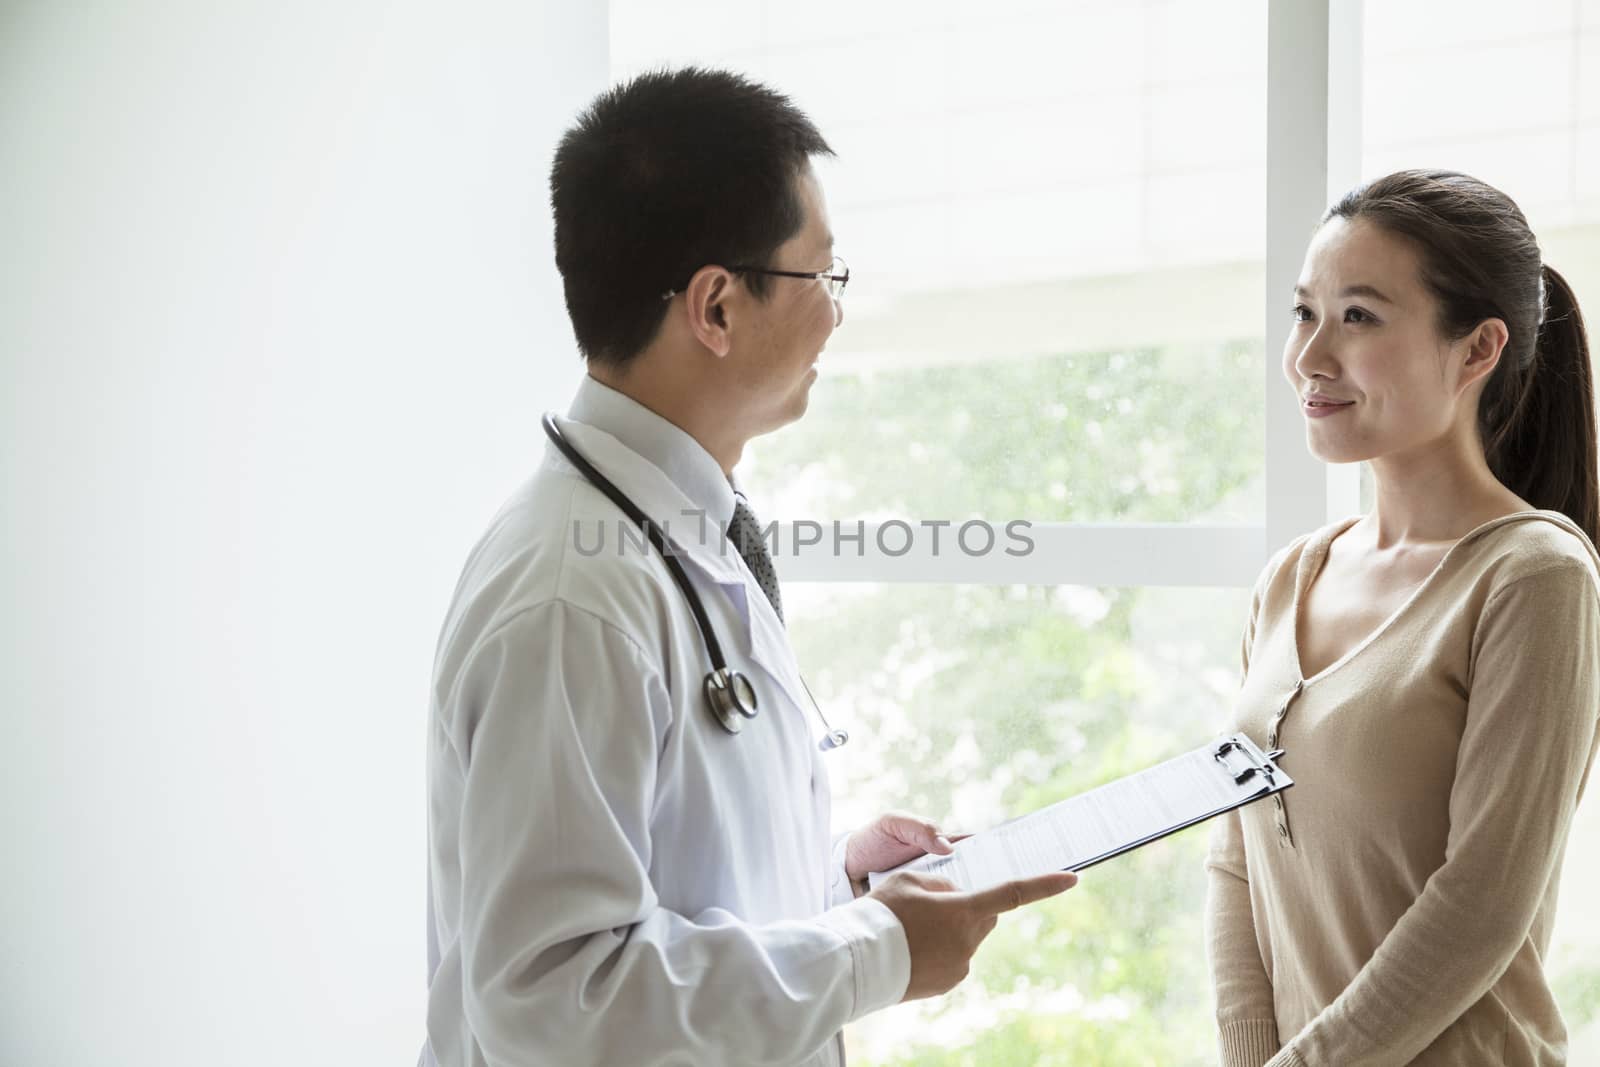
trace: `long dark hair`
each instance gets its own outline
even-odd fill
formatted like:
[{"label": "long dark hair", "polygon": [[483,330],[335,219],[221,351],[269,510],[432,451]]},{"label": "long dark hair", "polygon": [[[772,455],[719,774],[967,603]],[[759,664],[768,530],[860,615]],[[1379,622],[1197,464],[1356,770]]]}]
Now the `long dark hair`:
[{"label": "long dark hair", "polygon": [[1597,479],[1597,444],[1594,385],[1586,333],[1573,290],[1556,270],[1542,263],[1541,252],[1521,210],[1506,194],[1472,177],[1449,171],[1403,170],[1375,180],[1346,194],[1323,218],[1365,219],[1411,242],[1420,254],[1423,281],[1440,303],[1440,334],[1458,340],[1489,317],[1504,320],[1509,336],[1498,365],[1485,385],[1478,413],[1479,431],[1490,470],[1503,484],[1536,507],[1564,512],[1594,541],[1600,540],[1600,483]]}]

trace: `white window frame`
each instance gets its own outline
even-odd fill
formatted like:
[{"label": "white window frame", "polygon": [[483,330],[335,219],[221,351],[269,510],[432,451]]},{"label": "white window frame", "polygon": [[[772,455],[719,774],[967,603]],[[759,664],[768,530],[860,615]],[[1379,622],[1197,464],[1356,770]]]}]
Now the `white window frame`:
[{"label": "white window frame", "polygon": [[[878,524],[865,523],[863,538],[836,552],[831,529],[814,549],[792,552],[797,531],[785,523],[779,526],[784,581],[1249,587],[1272,552],[1299,535],[1359,510],[1359,466],[1323,464],[1306,451],[1302,416],[1289,399],[1278,361],[1290,326],[1289,299],[1311,231],[1330,201],[1357,183],[1361,168],[1362,56],[1362,0],[1267,0],[1267,81],[1266,252],[1262,311],[1265,324],[1265,510],[1262,524],[1033,523],[1027,534],[1035,545],[1026,555],[1009,555],[1001,549],[970,557],[957,547],[951,527],[937,541],[919,532],[903,555],[889,555],[878,549]],[[885,542],[898,549],[907,538],[890,530]],[[849,522],[844,531],[853,537],[857,524]],[[1001,530],[1000,545],[1012,544]]]}]

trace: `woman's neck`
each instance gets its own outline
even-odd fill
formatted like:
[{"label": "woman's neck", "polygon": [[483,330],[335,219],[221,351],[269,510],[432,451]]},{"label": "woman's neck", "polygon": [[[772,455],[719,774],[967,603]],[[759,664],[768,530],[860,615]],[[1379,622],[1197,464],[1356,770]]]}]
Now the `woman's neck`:
[{"label": "woman's neck", "polygon": [[1435,544],[1458,540],[1476,527],[1495,518],[1532,507],[1499,482],[1491,472],[1477,441],[1446,440],[1407,453],[1380,457],[1371,462],[1375,483],[1375,507],[1363,521],[1370,524],[1376,547],[1381,550],[1397,546]]}]

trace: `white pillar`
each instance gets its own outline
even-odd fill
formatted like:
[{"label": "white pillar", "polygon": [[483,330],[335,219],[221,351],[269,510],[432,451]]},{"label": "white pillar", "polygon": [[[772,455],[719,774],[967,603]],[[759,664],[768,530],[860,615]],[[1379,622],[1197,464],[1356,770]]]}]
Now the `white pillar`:
[{"label": "white pillar", "polygon": [[1291,293],[1315,225],[1328,204],[1331,187],[1346,188],[1359,172],[1360,126],[1360,0],[1297,0],[1268,3],[1267,240],[1265,272],[1267,549],[1271,551],[1327,521],[1331,513],[1344,514],[1354,510],[1355,470],[1335,471],[1311,456],[1304,445],[1303,418],[1281,373],[1280,358],[1290,328]]}]

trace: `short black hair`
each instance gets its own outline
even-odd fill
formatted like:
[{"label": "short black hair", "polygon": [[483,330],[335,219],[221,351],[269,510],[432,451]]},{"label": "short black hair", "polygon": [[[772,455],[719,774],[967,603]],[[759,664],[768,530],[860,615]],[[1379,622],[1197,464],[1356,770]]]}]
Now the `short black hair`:
[{"label": "short black hair", "polygon": [[[661,294],[683,286],[703,265],[763,265],[805,222],[795,180],[813,156],[834,154],[811,120],[781,93],[732,72],[692,67],[645,73],[598,96],[561,139],[550,176],[556,260],[578,346],[587,359],[622,366],[639,354],[656,335],[668,307]],[[758,298],[766,294],[765,276],[749,273],[744,282]]]}]

